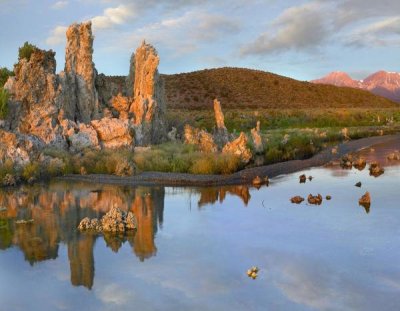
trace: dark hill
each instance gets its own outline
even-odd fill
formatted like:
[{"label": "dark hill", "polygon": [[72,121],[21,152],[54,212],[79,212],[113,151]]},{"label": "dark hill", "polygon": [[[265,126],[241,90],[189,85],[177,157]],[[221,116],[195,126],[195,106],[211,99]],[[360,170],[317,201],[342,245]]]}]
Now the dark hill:
[{"label": "dark hill", "polygon": [[165,89],[169,108],[181,108],[210,109],[214,98],[219,98],[224,108],[350,108],[354,107],[369,108],[400,107],[395,103],[382,97],[374,95],[367,91],[345,87],[338,87],[330,85],[318,85],[308,82],[304,82],[262,71],[237,68],[221,68],[217,69],[209,69],[188,73],[169,75],[162,75],[165,85]]}]

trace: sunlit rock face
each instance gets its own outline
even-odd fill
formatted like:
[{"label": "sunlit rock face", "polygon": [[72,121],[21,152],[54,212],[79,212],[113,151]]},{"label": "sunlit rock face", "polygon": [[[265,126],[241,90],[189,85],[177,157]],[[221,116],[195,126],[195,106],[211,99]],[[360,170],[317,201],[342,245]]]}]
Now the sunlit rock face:
[{"label": "sunlit rock face", "polygon": [[222,151],[222,153],[232,154],[238,156],[241,160],[242,163],[245,164],[249,163],[252,157],[252,155],[251,151],[247,146],[248,139],[245,133],[241,132],[240,136],[238,138],[231,142],[227,143],[224,147]]},{"label": "sunlit rock face", "polygon": [[91,124],[97,133],[100,140],[101,144],[104,148],[115,149],[123,147],[133,147],[134,142],[133,133],[130,125],[128,121],[115,118],[103,118],[100,120],[92,120]]},{"label": "sunlit rock face", "polygon": [[220,148],[226,144],[229,140],[229,134],[224,122],[224,117],[221,106],[220,102],[216,99],[214,101],[214,109],[216,124],[216,128],[214,134],[214,140],[215,142]]},{"label": "sunlit rock face", "polygon": [[254,149],[257,154],[262,154],[264,151],[264,147],[261,135],[260,128],[260,121],[257,121],[257,124],[255,128],[251,129],[251,133]]},{"label": "sunlit rock face", "polygon": [[56,66],[55,55],[54,51],[47,51],[37,49],[31,55],[29,60],[25,59],[21,59],[14,69],[16,75],[10,79],[6,87],[10,95],[9,105],[10,111],[7,122],[9,130],[20,133],[33,135],[39,138],[46,144],[62,148],[66,148],[66,143],[62,136],[62,129],[60,128],[58,120],[59,108],[57,104],[57,97],[59,94],[57,77],[55,73]]},{"label": "sunlit rock face", "polygon": [[12,160],[16,165],[25,165],[30,162],[31,159],[37,157],[40,151],[43,147],[43,143],[35,137],[22,134],[16,134],[1,130],[0,131],[0,165],[4,165],[8,161]]},{"label": "sunlit rock face", "polygon": [[166,138],[166,130],[164,117],[166,106],[164,100],[164,90],[162,82],[159,76],[157,68],[159,63],[159,57],[154,47],[143,42],[141,46],[136,50],[134,59],[132,56],[130,68],[131,74],[134,70],[134,79],[131,75],[129,79],[134,81],[133,88],[133,101],[130,107],[130,112],[134,115],[135,140],[138,145],[146,145],[163,142]]},{"label": "sunlit rock face", "polygon": [[69,27],[66,34],[67,38],[67,42],[65,60],[65,73],[60,75],[60,79],[63,90],[63,102],[64,116],[75,121],[87,122],[98,117],[99,113],[98,93],[95,86],[96,72],[94,64],[92,60],[93,48],[93,37],[91,27],[91,22],[79,24],[74,24]]},{"label": "sunlit rock face", "polygon": [[197,145],[201,151],[209,153],[213,153],[218,151],[218,148],[214,141],[213,136],[204,130],[201,130],[197,128],[195,128],[189,125],[185,125],[184,130],[184,141],[186,144]]}]

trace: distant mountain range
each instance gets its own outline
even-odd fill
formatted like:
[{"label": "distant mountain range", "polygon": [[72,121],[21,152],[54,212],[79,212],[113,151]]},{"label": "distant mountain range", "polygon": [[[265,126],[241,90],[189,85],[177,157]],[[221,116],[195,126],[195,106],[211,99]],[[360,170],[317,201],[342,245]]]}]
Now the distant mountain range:
[{"label": "distant mountain range", "polygon": [[379,71],[373,74],[362,80],[355,80],[351,78],[348,74],[344,72],[337,71],[329,74],[323,78],[311,81],[312,83],[333,85],[337,86],[346,87],[357,88],[370,91],[374,94],[381,96],[400,103],[400,73],[394,72]]},{"label": "distant mountain range", "polygon": [[224,108],[236,109],[261,108],[274,109],[311,108],[343,108],[352,107],[367,108],[398,107],[398,104],[388,99],[357,88],[356,83],[354,88],[342,87],[331,85],[324,85],[296,80],[267,72],[242,68],[226,68],[208,69],[194,72],[170,75],[161,75],[164,82],[166,95],[169,108],[182,109],[213,109],[213,99],[218,98]]}]

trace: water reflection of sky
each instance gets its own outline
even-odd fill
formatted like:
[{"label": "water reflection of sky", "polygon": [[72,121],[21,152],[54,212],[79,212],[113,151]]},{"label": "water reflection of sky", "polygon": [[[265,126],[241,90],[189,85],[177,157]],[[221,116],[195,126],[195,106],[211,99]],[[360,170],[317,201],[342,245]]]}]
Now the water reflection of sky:
[{"label": "water reflection of sky", "polygon": [[[400,166],[386,167],[385,174],[378,178],[370,177],[367,171],[352,170],[341,176],[335,168],[319,168],[303,172],[314,177],[313,182],[298,184],[299,173],[274,179],[269,187],[261,190],[229,187],[222,189],[126,188],[90,185],[53,184],[48,187],[25,188],[15,193],[1,191],[0,204],[8,206],[7,216],[11,225],[11,239],[3,232],[1,236],[0,265],[0,310],[169,310],[397,310],[400,303],[400,211],[398,206]],[[72,229],[83,215],[100,216],[114,202],[135,211],[139,221],[139,229],[136,235],[120,240],[82,235]],[[299,195],[306,197],[309,193],[333,196],[331,201],[324,201],[322,206],[294,205],[289,202],[290,196]],[[16,228],[13,221],[24,216],[34,217],[34,227],[29,229]],[[358,198],[367,190],[371,193],[372,203],[369,214],[358,203]],[[258,265],[261,269],[258,280],[253,281],[244,274],[251,265]],[[353,187],[359,180],[364,184],[361,188]]]}]

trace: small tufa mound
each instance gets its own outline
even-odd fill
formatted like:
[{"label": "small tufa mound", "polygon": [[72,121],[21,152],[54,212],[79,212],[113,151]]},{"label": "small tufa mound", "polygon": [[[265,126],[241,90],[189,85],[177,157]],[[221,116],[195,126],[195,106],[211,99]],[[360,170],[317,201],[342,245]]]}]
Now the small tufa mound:
[{"label": "small tufa mound", "polygon": [[314,196],[310,194],[309,195],[307,199],[309,204],[320,205],[321,205],[323,199],[321,195],[319,194],[316,196]]},{"label": "small tufa mound", "polygon": [[290,199],[291,203],[298,204],[302,203],[304,200],[304,198],[300,196],[295,196]]},{"label": "small tufa mound", "polygon": [[354,185],[357,187],[361,187],[362,185],[362,183],[360,182],[358,182]]},{"label": "small tufa mound", "polygon": [[87,217],[82,220],[77,228],[81,231],[87,231],[87,230],[99,232],[123,233],[127,231],[137,229],[137,221],[135,215],[131,212],[125,212],[114,206],[107,214],[102,217],[101,222],[97,218],[91,219]]},{"label": "small tufa mound", "polygon": [[299,182],[302,183],[306,183],[306,180],[307,178],[305,174],[303,174],[299,176]]}]

